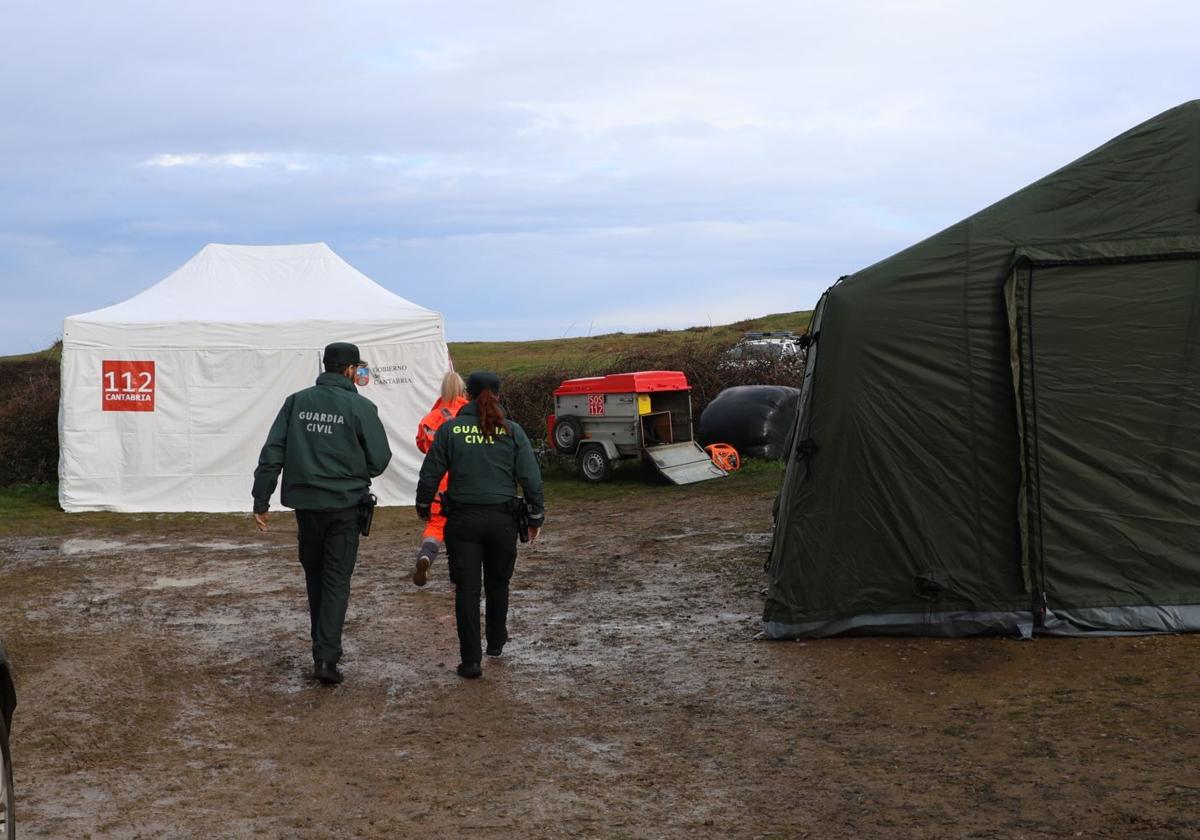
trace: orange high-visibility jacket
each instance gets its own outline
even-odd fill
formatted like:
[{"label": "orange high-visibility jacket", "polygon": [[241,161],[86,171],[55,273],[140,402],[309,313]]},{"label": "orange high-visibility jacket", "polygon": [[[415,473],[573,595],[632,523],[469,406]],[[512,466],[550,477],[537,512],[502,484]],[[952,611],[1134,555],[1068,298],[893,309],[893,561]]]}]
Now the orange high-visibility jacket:
[{"label": "orange high-visibility jacket", "polygon": [[419,423],[416,438],[416,445],[420,452],[427,453],[431,446],[438,428],[446,421],[456,416],[458,412],[469,401],[464,397],[459,397],[446,404],[440,397],[428,414],[424,416]]}]

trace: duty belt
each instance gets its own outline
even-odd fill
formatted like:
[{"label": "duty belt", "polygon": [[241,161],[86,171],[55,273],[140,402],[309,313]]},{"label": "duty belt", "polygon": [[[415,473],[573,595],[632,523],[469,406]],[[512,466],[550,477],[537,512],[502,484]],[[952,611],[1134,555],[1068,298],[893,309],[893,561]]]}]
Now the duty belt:
[{"label": "duty belt", "polygon": [[489,511],[504,512],[511,512],[512,506],[510,502],[487,504],[482,504],[451,502],[449,507],[450,511],[469,510]]},{"label": "duty belt", "polygon": [[501,503],[483,504],[458,502],[450,498],[443,492],[439,497],[444,515],[449,516],[456,512],[468,510],[483,511],[510,512],[513,510],[511,501]]}]

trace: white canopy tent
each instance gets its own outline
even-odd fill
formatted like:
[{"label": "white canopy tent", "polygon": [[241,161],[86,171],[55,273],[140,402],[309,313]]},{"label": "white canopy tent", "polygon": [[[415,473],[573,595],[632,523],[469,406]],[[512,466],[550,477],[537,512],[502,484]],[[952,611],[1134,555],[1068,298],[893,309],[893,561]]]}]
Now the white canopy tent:
[{"label": "white canopy tent", "polygon": [[139,295],[113,306],[68,318],[64,321],[60,418],[59,498],[64,511],[250,511],[252,474],[268,430],[286,395],[313,384],[321,369],[321,348],[333,341],[353,341],[371,367],[371,382],[358,390],[377,405],[394,454],[390,466],[372,485],[382,505],[412,505],[421,456],[413,444],[416,425],[436,398],[449,362],[442,315],[389,292],[345,262],[323,243],[286,246],[207,245],[177,271]]}]

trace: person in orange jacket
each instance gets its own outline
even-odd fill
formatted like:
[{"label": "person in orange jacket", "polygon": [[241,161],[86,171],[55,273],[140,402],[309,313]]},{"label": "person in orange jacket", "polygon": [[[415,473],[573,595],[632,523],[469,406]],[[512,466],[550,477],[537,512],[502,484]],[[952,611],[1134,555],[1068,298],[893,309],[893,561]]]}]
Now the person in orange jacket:
[{"label": "person in orange jacket", "polygon": [[[423,454],[429,451],[438,428],[446,421],[456,416],[459,410],[468,403],[464,381],[459,374],[451,370],[442,380],[441,395],[430,411],[419,423],[416,436],[416,446]],[[416,568],[412,576],[413,583],[419,587],[427,583],[429,569],[436,558],[443,535],[446,519],[442,511],[440,497],[433,502],[432,509],[422,536],[422,542],[417,554]],[[448,486],[448,473],[442,480],[438,488],[439,494],[445,492]]]}]

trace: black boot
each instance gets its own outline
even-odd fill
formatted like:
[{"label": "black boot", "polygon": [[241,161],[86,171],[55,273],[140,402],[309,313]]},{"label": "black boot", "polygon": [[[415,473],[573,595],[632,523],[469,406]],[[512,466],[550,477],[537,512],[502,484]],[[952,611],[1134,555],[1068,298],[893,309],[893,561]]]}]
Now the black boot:
[{"label": "black boot", "polygon": [[490,657],[498,657],[502,656],[504,644],[508,642],[510,638],[506,635],[504,641],[497,645],[488,644],[485,653]]},{"label": "black boot", "polygon": [[336,668],[336,663],[322,660],[317,660],[314,666],[313,677],[322,683],[328,685],[335,685],[344,682],[344,675]]},{"label": "black boot", "polygon": [[467,679],[475,679],[482,676],[482,670],[479,663],[464,663],[457,666],[456,672],[461,677]]}]

